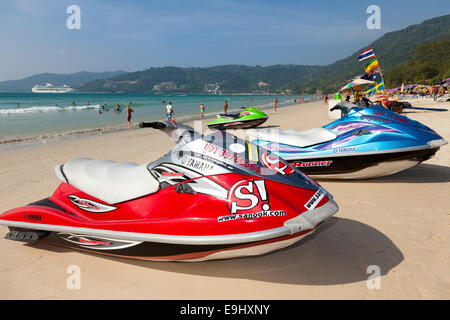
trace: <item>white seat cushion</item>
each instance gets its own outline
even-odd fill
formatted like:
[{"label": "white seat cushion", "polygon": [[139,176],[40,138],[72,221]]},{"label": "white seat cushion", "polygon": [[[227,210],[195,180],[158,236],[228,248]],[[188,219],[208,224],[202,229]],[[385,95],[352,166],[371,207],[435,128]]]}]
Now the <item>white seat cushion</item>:
[{"label": "white seat cushion", "polygon": [[259,129],[253,129],[248,131],[248,135],[254,139],[257,139],[275,142],[277,143],[300,147],[302,148],[329,141],[336,139],[337,134],[333,132],[322,127],[319,127],[308,130],[302,131],[297,130]]},{"label": "white seat cushion", "polygon": [[133,199],[157,192],[159,189],[159,182],[152,175],[147,168],[147,165],[140,165],[133,163],[123,163],[106,160],[94,160],[86,158],[81,158],[70,161],[62,166],[62,171],[68,183],[80,190],[98,199],[110,204],[114,204]]}]

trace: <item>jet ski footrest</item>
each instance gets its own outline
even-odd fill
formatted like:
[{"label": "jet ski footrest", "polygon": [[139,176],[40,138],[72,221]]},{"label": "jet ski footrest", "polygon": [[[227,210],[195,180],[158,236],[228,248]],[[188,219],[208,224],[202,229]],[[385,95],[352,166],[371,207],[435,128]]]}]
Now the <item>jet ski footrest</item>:
[{"label": "jet ski footrest", "polygon": [[27,242],[34,242],[38,240],[42,237],[47,234],[47,232],[41,231],[24,231],[14,230],[9,232],[5,235],[5,239],[16,241]]}]

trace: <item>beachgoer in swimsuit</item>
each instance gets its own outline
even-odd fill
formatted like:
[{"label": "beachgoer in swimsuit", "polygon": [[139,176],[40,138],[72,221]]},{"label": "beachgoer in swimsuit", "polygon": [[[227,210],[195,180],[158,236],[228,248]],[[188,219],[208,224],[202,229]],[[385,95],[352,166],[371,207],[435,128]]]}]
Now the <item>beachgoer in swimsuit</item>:
[{"label": "beachgoer in swimsuit", "polygon": [[128,105],[126,109],[127,114],[126,117],[128,123],[128,127],[131,131],[132,130],[131,119],[132,115],[130,114],[135,111]]},{"label": "beachgoer in swimsuit", "polygon": [[203,103],[200,105],[200,113],[201,119],[204,119],[204,115],[205,107]]},{"label": "beachgoer in swimsuit", "polygon": [[228,103],[229,102],[225,101],[224,108],[224,112],[226,115],[228,107]]},{"label": "beachgoer in swimsuit", "polygon": [[276,98],[273,105],[274,111],[277,112],[277,105],[279,100]]}]

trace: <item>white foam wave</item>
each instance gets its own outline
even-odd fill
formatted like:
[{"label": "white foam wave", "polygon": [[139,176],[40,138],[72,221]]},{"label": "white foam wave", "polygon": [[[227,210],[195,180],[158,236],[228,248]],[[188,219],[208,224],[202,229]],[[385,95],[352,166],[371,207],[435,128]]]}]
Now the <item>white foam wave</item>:
[{"label": "white foam wave", "polygon": [[68,106],[64,107],[52,106],[36,106],[28,108],[3,109],[0,109],[0,115],[17,114],[43,113],[53,112],[70,111],[81,111],[89,109],[98,109],[100,105],[91,105],[89,106]]}]

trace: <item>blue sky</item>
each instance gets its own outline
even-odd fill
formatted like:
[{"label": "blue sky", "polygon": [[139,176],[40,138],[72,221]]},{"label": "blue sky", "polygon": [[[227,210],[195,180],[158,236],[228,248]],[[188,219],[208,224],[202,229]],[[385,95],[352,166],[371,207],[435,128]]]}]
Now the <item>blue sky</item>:
[{"label": "blue sky", "polygon": [[[156,66],[206,66],[230,64],[260,65],[287,64],[325,65],[345,57],[362,48],[385,33],[403,28],[430,18],[450,13],[450,1],[432,0],[387,1],[343,0],[339,1],[267,0],[166,0],[162,1],[75,0],[0,0],[0,80],[18,79],[41,72],[70,73],[84,70],[100,72],[117,70],[134,71]],[[70,30],[66,28],[67,13],[66,8],[73,3],[81,8],[81,30]],[[368,15],[365,11],[369,5],[378,5],[381,9],[381,30],[370,30],[365,26]]]}]

